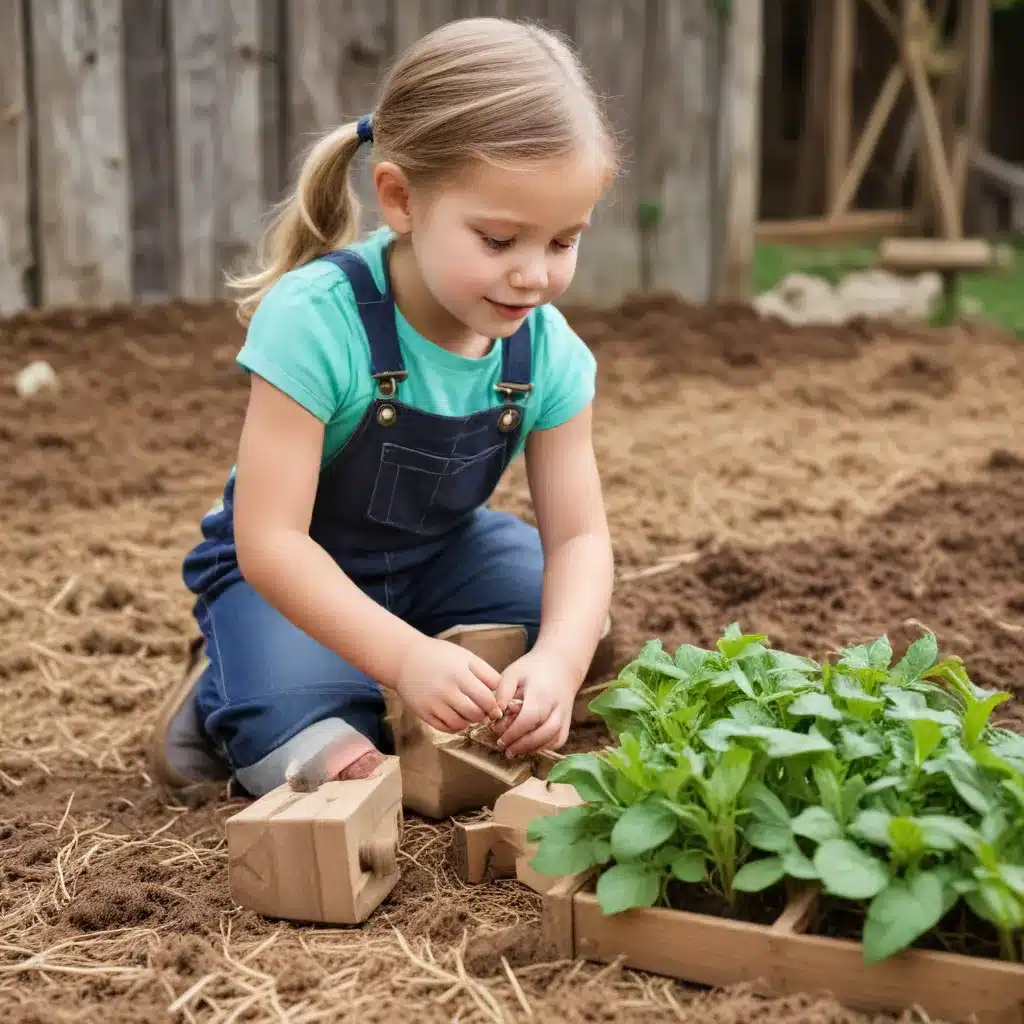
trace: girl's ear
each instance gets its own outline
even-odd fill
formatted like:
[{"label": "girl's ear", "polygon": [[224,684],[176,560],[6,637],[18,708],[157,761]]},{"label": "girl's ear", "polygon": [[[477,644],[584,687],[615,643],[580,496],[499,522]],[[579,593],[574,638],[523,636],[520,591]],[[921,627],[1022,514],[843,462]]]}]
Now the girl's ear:
[{"label": "girl's ear", "polygon": [[393,163],[383,162],[374,167],[374,182],[378,203],[383,219],[396,234],[408,234],[411,230],[410,191],[407,179],[402,170]]}]

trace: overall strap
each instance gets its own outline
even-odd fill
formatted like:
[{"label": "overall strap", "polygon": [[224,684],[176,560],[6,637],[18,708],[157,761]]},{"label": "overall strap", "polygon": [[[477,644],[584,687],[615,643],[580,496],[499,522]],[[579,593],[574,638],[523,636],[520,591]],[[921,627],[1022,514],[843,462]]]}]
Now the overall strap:
[{"label": "overall strap", "polygon": [[384,266],[385,288],[383,294],[378,288],[369,266],[363,258],[350,250],[342,249],[335,250],[321,257],[342,270],[350,281],[360,317],[368,338],[371,357],[372,376],[379,384],[381,394],[388,398],[395,394],[397,383],[407,377],[398,337],[393,299],[388,286],[388,251],[386,247],[382,254]]},{"label": "overall strap", "polygon": [[532,350],[529,320],[526,320],[512,336],[502,339],[502,364],[501,379],[495,388],[509,402],[514,401],[519,395],[526,396],[532,389]]}]

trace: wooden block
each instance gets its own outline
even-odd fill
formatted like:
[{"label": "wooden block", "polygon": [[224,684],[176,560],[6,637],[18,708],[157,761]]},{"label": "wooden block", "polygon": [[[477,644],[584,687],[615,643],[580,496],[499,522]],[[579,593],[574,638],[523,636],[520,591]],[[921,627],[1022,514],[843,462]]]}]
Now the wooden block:
[{"label": "wooden block", "polygon": [[542,895],[563,880],[559,877],[540,875],[529,864],[536,851],[536,844],[527,842],[527,830],[530,823],[540,817],[551,816],[582,802],[574,787],[558,783],[549,783],[533,776],[497,798],[490,821],[470,824],[457,823],[452,841],[451,854],[456,872],[463,881],[474,884],[490,879],[515,876],[519,881]]},{"label": "wooden block", "polygon": [[267,794],[228,819],[225,825],[229,852],[229,881],[232,898],[242,906],[269,917],[337,924],[362,923],[391,891],[399,878],[397,852],[402,826],[402,783],[398,758],[388,756],[371,778],[328,782],[312,793],[296,793],[286,784]]}]

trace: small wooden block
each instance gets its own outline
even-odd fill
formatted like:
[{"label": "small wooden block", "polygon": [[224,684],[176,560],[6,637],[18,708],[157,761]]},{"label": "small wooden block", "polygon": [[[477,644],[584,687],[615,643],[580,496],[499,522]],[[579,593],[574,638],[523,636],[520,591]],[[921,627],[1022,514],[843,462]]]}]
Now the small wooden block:
[{"label": "small wooden block", "polygon": [[337,924],[363,923],[390,892],[400,877],[396,856],[402,828],[402,783],[398,757],[387,757],[371,778],[328,782],[312,793],[297,793],[284,784],[226,820],[231,897],[240,905],[268,917]]},{"label": "small wooden block", "polygon": [[473,885],[488,879],[515,876],[521,883],[541,894],[547,893],[561,878],[539,874],[529,864],[536,851],[536,845],[527,841],[527,830],[530,823],[538,818],[554,815],[582,802],[574,787],[558,783],[549,783],[532,776],[496,799],[491,821],[469,824],[456,823],[451,852],[456,872],[463,881]]}]

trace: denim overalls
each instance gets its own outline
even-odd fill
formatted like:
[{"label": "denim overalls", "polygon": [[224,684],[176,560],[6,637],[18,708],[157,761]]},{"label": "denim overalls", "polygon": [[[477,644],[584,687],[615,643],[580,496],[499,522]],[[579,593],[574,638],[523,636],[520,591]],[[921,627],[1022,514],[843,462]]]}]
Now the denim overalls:
[{"label": "denim overalls", "polygon": [[[401,384],[407,378],[397,333],[394,302],[388,285],[381,295],[367,264],[353,252],[341,249],[324,256],[348,276],[368,339],[377,393],[348,441],[321,470],[309,533],[365,593],[425,634],[435,635],[454,625],[493,622],[524,625],[531,645],[539,627],[543,562],[538,532],[517,518],[484,507],[513,456],[520,434],[523,404],[531,391],[531,341],[528,323],[502,342],[502,369],[493,406],[465,417],[436,416],[401,403]],[[196,711],[207,737],[230,764],[239,783],[255,796],[283,782],[285,766],[294,758],[305,759],[340,733],[356,728],[383,749],[389,741],[381,727],[385,704],[378,684],[288,622],[247,584],[239,571],[232,533],[234,473],[225,486],[222,504],[202,520],[203,539],[183,562],[185,584],[197,597],[194,613],[205,640],[209,663],[196,689]]]}]

